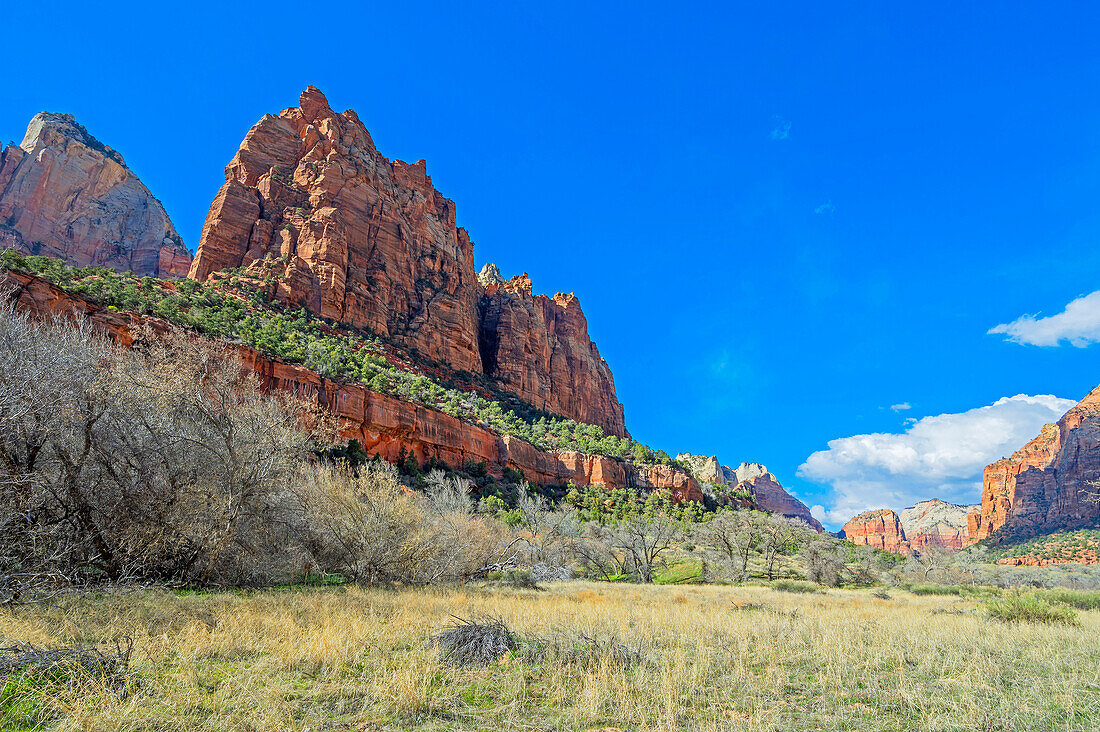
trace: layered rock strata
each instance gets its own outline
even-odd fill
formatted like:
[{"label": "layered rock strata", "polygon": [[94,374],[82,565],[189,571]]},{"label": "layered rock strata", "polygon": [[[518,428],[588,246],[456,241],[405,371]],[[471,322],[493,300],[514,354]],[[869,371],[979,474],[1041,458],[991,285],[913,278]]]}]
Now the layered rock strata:
[{"label": "layered rock strata", "polygon": [[587,334],[587,324],[574,295],[535,296],[526,277],[504,284],[498,272],[481,284],[474,269],[472,240],[457,224],[454,203],[435,190],[423,160],[410,164],[385,158],[376,148],[368,131],[353,111],[334,112],[321,92],[311,86],[301,96],[299,106],[265,116],[250,130],[225,172],[226,181],[210,208],[189,276],[202,281],[225,269],[243,267],[272,282],[272,295],[325,317],[368,330],[457,371],[484,374],[535,407],[576,420],[600,425],[611,434],[627,436],[622,407],[616,396],[611,373]]},{"label": "layered rock strata", "polygon": [[582,422],[601,425],[620,436],[625,436],[623,407],[614,396],[614,381],[609,367],[588,335],[587,322],[576,295],[559,293],[552,298],[534,294],[531,281],[525,272],[503,284],[490,284],[484,287],[479,306],[480,320],[479,342],[485,371],[505,389],[537,408],[565,415]]},{"label": "layered rock strata", "polygon": [[43,112],[33,117],[20,146],[9,146],[0,152],[0,247],[15,249],[23,253],[55,256],[77,266],[94,265],[158,277],[178,277],[187,274],[192,258],[161,204],[126,165],[120,154],[91,136],[72,116]]},{"label": "layered rock strata", "polygon": [[1011,456],[992,463],[984,471],[981,509],[969,515],[969,542],[992,538],[998,541],[1016,540],[1063,529],[1100,527],[1100,492],[1094,483],[1100,479],[1100,387],[1097,387],[1055,423],[1044,426],[1039,435]]}]

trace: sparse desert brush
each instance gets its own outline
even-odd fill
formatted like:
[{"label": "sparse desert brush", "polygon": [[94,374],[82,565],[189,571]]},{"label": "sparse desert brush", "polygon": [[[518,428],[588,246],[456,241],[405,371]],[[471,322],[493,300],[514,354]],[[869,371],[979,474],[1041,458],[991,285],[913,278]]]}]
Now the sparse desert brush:
[{"label": "sparse desert brush", "polygon": [[807,594],[820,592],[821,588],[817,583],[805,581],[784,579],[785,580],[777,580],[771,583],[771,587],[782,592]]},{"label": "sparse desert brush", "polygon": [[913,585],[908,588],[910,592],[916,595],[932,595],[936,596],[953,595],[962,595],[964,591],[960,587],[954,586],[931,584],[919,584]]},{"label": "sparse desert brush", "polygon": [[1044,599],[1065,604],[1081,610],[1100,610],[1100,591],[1083,591],[1060,588],[1043,591],[1041,595]]},{"label": "sparse desert brush", "polygon": [[1011,593],[1001,598],[988,601],[985,606],[986,612],[994,619],[1007,622],[1018,622],[1073,625],[1079,624],[1076,611],[1068,605],[1049,601],[1037,593]]}]

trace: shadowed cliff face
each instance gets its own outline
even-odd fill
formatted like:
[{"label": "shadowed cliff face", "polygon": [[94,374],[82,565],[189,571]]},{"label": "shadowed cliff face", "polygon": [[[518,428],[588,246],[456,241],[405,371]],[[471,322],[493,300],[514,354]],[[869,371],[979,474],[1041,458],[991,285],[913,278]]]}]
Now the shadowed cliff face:
[{"label": "shadowed cliff face", "polygon": [[0,247],[57,257],[76,266],[94,265],[159,277],[178,277],[186,274],[192,259],[160,203],[128,168],[120,154],[92,137],[72,116],[43,112],[33,117],[21,145],[5,148],[0,155]]},{"label": "shadowed cliff face", "polygon": [[227,181],[215,198],[207,217],[190,276],[201,281],[226,268],[245,267],[277,275],[274,295],[320,315],[371,331],[456,370],[483,373],[538,408],[601,427],[618,436],[626,436],[622,405],[617,400],[610,371],[589,338],[577,298],[561,294],[552,299],[526,292],[479,284],[473,262],[473,246],[466,232],[456,225],[455,204],[434,189],[423,160],[413,164],[387,160],[375,147],[369,133],[353,111],[334,113],[322,93],[311,86],[302,94],[299,107],[264,117],[251,129],[225,172]]},{"label": "shadowed cliff face", "polygon": [[1038,436],[1012,455],[987,466],[984,473],[981,510],[969,515],[970,542],[991,537],[995,540],[1020,539],[1067,528],[1074,529],[1100,526],[1100,503],[1095,500],[1097,489],[1089,484],[1100,479],[1100,387],[1097,387],[1054,424],[1046,425]]}]

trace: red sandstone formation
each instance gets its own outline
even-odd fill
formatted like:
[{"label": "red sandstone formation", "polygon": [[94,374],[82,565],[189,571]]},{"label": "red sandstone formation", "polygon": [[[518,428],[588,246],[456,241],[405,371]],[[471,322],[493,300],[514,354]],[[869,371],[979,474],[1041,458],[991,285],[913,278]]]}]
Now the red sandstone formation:
[{"label": "red sandstone formation", "polygon": [[586,321],[574,296],[533,297],[530,290],[482,288],[474,271],[472,244],[467,233],[456,225],[455,205],[434,188],[423,160],[412,165],[387,159],[376,149],[368,131],[353,111],[334,112],[321,92],[311,86],[301,96],[299,107],[263,117],[250,131],[225,171],[226,181],[209,210],[190,276],[201,281],[222,269],[244,266],[257,276],[275,275],[272,294],[324,316],[377,333],[459,371],[485,374],[538,408],[597,425],[618,436],[626,436],[622,406],[617,400],[609,369],[588,337]]},{"label": "red sandstone formation", "polygon": [[981,510],[968,516],[970,542],[992,537],[996,533],[1005,539],[1023,538],[1067,528],[1082,528],[1100,525],[1100,503],[1095,501],[1096,488],[1089,484],[1100,479],[1100,387],[1097,387],[1054,424],[1046,425],[1039,435],[1014,454],[987,466],[984,473]]},{"label": "red sandstone formation", "polygon": [[55,256],[77,266],[94,265],[151,276],[174,277],[186,275],[192,259],[161,204],[129,169],[120,154],[92,137],[72,116],[43,112],[33,118],[20,146],[10,146],[0,152],[0,247],[12,248],[25,253]]},{"label": "red sandstone formation", "polygon": [[846,539],[857,545],[866,545],[905,556],[912,555],[912,547],[907,539],[899,517],[894,511],[886,509],[863,512],[850,520],[843,527],[842,534]]},{"label": "red sandstone formation", "polygon": [[978,506],[965,506],[953,504],[937,499],[931,499],[902,510],[899,517],[905,535],[914,553],[920,553],[930,548],[939,548],[953,551],[961,549],[966,545],[968,537],[968,513],[979,508]]},{"label": "red sandstone formation", "polygon": [[[392,461],[404,450],[423,462],[432,456],[455,466],[484,460],[499,476],[505,467],[521,470],[529,481],[545,484],[603,485],[608,488],[664,489],[670,492],[674,500],[705,500],[698,482],[690,476],[669,466],[647,466],[637,469],[621,460],[573,452],[549,453],[514,437],[505,437],[427,407],[380,394],[358,384],[343,384],[323,377],[303,367],[273,359],[241,345],[237,350],[242,363],[259,375],[264,388],[288,390],[330,409],[338,419],[343,437],[358,439],[367,451]],[[40,314],[82,314],[125,346],[133,342],[133,330],[142,323],[149,323],[161,331],[169,325],[158,319],[111,311],[64,291],[36,276],[11,272],[5,277],[15,288],[13,295],[20,310]]]}]

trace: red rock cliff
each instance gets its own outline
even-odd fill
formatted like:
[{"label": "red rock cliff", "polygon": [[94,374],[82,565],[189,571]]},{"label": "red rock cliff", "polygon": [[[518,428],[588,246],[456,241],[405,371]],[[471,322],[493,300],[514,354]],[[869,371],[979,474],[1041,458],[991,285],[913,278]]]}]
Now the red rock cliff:
[{"label": "red rock cliff", "polygon": [[611,371],[587,333],[587,323],[578,299],[572,294],[558,294],[552,299],[542,295],[533,295],[531,280],[524,273],[501,285],[491,283],[485,286],[480,303],[480,339],[482,360],[486,372],[505,388],[538,408],[569,416],[579,421],[600,425],[619,436],[626,436],[623,407],[616,399]]},{"label": "red rock cliff", "polygon": [[1100,478],[1100,387],[1097,387],[1054,424],[1046,425],[1038,436],[1012,455],[987,466],[984,472],[981,510],[969,515],[969,538],[971,542],[991,537],[998,531],[1005,537],[1024,538],[1065,528],[1082,528],[1100,525],[1100,503],[1090,500],[1095,490],[1089,483]]},{"label": "red rock cliff", "polygon": [[10,146],[0,153],[0,245],[26,253],[56,256],[75,266],[95,265],[152,276],[173,277],[186,275],[192,259],[161,204],[129,169],[120,154],[92,137],[72,116],[42,112],[33,118],[20,146]]},{"label": "red rock cliff", "polygon": [[898,514],[891,510],[884,509],[864,512],[851,519],[843,526],[842,535],[856,545],[868,545],[875,548],[907,556],[912,555],[912,547],[907,539]]},{"label": "red rock cliff", "polygon": [[423,161],[412,164],[389,160],[379,153],[365,127],[353,111],[334,112],[321,92],[311,86],[302,94],[299,107],[264,117],[250,130],[225,172],[226,182],[215,198],[207,217],[190,276],[201,281],[224,268],[246,266],[258,273],[275,272],[275,295],[321,315],[378,333],[457,370],[483,373],[536,406],[575,420],[596,423],[615,435],[626,436],[622,406],[617,400],[610,372],[587,335],[587,326],[576,299],[562,296],[551,299],[513,293],[485,293],[475,274],[471,239],[456,223],[455,205],[434,188]]}]

